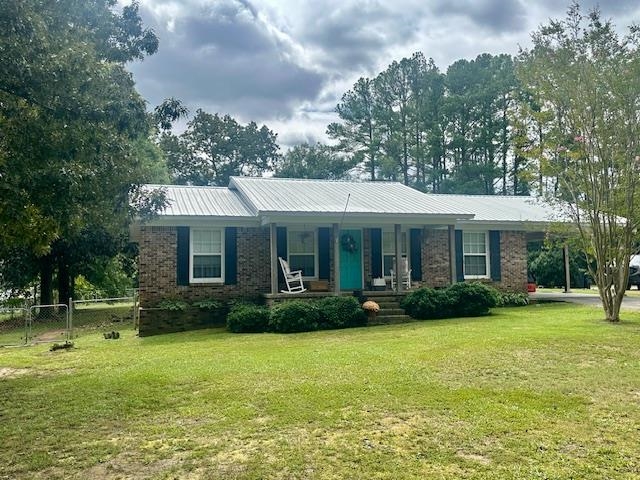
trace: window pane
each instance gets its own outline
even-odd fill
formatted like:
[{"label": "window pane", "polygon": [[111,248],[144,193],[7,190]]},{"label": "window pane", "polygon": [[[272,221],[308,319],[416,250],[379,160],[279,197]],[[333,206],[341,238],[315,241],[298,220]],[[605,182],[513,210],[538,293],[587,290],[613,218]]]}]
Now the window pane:
[{"label": "window pane", "polygon": [[193,255],[193,278],[221,278],[221,255]]},{"label": "window pane", "polygon": [[315,250],[315,231],[310,230],[308,231],[290,231],[288,236],[289,244],[289,250],[290,254],[313,254]]},{"label": "window pane", "polygon": [[[395,232],[385,231],[383,234],[383,244],[382,246],[384,254],[395,255]],[[403,255],[407,255],[407,232],[401,232],[401,252]]]},{"label": "window pane", "polygon": [[394,255],[384,255],[384,266],[383,264],[384,272],[384,276],[389,276],[391,275],[390,271],[393,267],[393,263]]},{"label": "window pane", "polygon": [[302,270],[302,275],[305,276],[311,277],[315,276],[315,259],[314,255],[290,255],[289,258],[290,269],[293,271]]},{"label": "window pane", "polygon": [[383,252],[391,254],[394,253],[395,247],[395,245],[394,232],[383,232]]},{"label": "window pane", "polygon": [[222,235],[221,230],[192,230],[193,239],[192,240],[194,254],[203,253],[214,253],[219,254],[221,253],[222,239]]},{"label": "window pane", "polygon": [[465,254],[482,254],[486,253],[485,232],[463,232],[463,249]]},{"label": "window pane", "polygon": [[464,274],[470,276],[486,276],[486,256],[464,256]]}]

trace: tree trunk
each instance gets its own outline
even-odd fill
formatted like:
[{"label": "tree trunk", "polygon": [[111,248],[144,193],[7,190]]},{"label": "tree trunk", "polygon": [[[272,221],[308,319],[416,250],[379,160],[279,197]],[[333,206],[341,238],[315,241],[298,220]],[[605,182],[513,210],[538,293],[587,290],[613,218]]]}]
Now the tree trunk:
[{"label": "tree trunk", "polygon": [[69,267],[66,256],[62,252],[58,258],[58,273],[57,277],[58,283],[58,288],[59,298],[58,303],[67,304],[69,299],[71,295],[71,279]]},{"label": "tree trunk", "polygon": [[42,305],[49,305],[53,303],[53,259],[51,255],[48,255],[41,258],[40,265],[40,298],[38,303]]}]

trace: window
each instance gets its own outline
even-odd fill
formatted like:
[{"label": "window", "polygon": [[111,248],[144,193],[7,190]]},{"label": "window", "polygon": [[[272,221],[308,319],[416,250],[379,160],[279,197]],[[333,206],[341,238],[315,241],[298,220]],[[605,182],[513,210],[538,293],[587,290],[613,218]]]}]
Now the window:
[{"label": "window", "polygon": [[[395,248],[395,232],[391,231],[383,231],[382,245],[383,263],[383,273],[386,278],[391,276],[390,270],[393,268],[395,255],[396,255]],[[407,232],[401,232],[401,253],[402,257],[407,257]]]},{"label": "window", "polygon": [[222,282],[224,278],[224,274],[223,241],[224,237],[222,229],[191,229],[190,262],[190,282],[195,283],[209,283]]},{"label": "window", "polygon": [[488,264],[489,260],[487,244],[487,232],[463,232],[464,278],[488,278],[489,269]]},{"label": "window", "polygon": [[307,230],[294,230],[288,229],[288,259],[290,267],[292,271],[298,270],[302,270],[302,277],[315,278],[317,270],[317,237],[315,229]]}]

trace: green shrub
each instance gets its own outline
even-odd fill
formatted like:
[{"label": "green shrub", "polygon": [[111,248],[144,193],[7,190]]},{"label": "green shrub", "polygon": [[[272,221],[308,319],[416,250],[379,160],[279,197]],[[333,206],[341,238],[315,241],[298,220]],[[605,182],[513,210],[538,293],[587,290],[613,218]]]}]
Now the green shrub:
[{"label": "green shrub", "polygon": [[355,297],[325,297],[316,303],[321,315],[319,329],[333,329],[363,326],[367,324],[367,318],[358,301]]},{"label": "green shrub", "polygon": [[414,318],[427,319],[445,318],[452,315],[450,302],[448,300],[445,289],[440,290],[424,287],[409,293],[401,302],[401,307],[405,310],[407,314]]},{"label": "green shrub", "polygon": [[518,306],[525,306],[529,304],[529,298],[528,294],[524,293],[508,292],[501,292],[498,294],[497,305],[495,305],[499,307]]},{"label": "green shrub", "polygon": [[465,283],[467,282],[460,282],[449,286],[445,291],[451,306],[451,313],[455,316],[465,317],[487,315],[491,307],[495,307],[497,303],[498,291],[487,285],[477,282]]},{"label": "green shrub", "polygon": [[271,309],[270,322],[270,326],[273,331],[281,333],[289,333],[318,330],[321,320],[321,315],[320,310],[315,303],[294,300],[281,303],[275,306]]},{"label": "green shrub", "polygon": [[231,309],[227,316],[227,327],[229,331],[236,333],[258,333],[265,332],[270,330],[269,322],[270,318],[270,312],[268,308],[251,304],[236,303]]},{"label": "green shrub", "polygon": [[171,311],[184,311],[190,306],[187,302],[179,299],[171,298],[161,300],[158,304],[158,307],[164,309]]},{"label": "green shrub", "polygon": [[401,303],[402,308],[413,318],[428,319],[485,315],[489,313],[489,309],[497,305],[498,292],[493,288],[477,282],[465,283],[460,282],[446,288],[437,290],[425,287],[409,293]]}]

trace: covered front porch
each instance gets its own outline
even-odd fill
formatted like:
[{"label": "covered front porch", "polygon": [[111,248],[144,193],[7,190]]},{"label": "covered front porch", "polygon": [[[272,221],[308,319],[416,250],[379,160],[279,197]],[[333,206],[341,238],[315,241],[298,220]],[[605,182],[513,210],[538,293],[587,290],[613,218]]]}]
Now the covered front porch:
[{"label": "covered front porch", "polygon": [[270,247],[271,288],[266,298],[278,299],[283,295],[290,298],[278,258],[286,260],[292,270],[301,270],[306,292],[297,295],[313,296],[350,294],[363,291],[376,292],[380,291],[401,293],[424,284],[432,286],[444,286],[456,280],[456,253],[455,228],[453,224],[379,223],[375,225],[351,222],[347,223],[317,224],[302,222],[269,223]]}]

